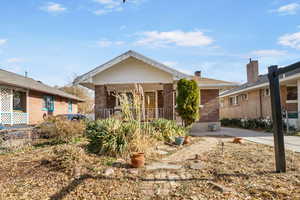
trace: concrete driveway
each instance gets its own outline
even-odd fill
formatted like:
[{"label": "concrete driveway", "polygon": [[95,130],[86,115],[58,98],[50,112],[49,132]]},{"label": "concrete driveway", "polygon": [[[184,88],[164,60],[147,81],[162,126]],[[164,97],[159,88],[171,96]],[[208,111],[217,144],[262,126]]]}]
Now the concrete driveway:
[{"label": "concrete driveway", "polygon": [[[249,130],[236,128],[232,128],[222,127],[221,130],[214,132],[192,132],[191,135],[196,136],[216,136],[225,135],[235,137],[241,137],[249,141],[250,141],[267,145],[274,146],[273,134],[264,132]],[[285,148],[296,152],[300,153],[300,137],[296,136],[285,136]]]}]

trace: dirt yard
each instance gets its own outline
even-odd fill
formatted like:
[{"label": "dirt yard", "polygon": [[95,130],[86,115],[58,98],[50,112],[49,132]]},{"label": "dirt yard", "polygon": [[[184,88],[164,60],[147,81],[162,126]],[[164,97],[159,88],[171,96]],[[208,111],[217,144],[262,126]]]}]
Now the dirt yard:
[{"label": "dirt yard", "polygon": [[67,145],[69,149],[66,154],[58,154],[61,145],[32,148],[15,153],[0,155],[0,199],[112,199],[189,199],[193,200],[204,199],[300,199],[300,155],[292,152],[287,152],[287,160],[288,172],[283,174],[274,173],[274,155],[272,147],[248,142],[241,144],[231,144],[232,138],[219,138],[206,137],[199,139],[193,139],[193,144],[186,147],[179,148],[166,145],[160,145],[155,148],[156,153],[154,157],[148,158],[146,167],[138,170],[132,169],[127,165],[128,161],[85,153],[85,142]]}]

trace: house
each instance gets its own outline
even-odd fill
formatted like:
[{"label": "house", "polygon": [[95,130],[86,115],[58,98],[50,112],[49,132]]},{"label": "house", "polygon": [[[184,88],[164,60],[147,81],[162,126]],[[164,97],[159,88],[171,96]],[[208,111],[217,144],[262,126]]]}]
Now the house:
[{"label": "house", "polygon": [[77,113],[77,103],[83,101],[78,98],[72,95],[66,93],[58,89],[49,86],[33,79],[0,69],[0,124],[7,125],[30,124],[36,124],[41,121],[42,121],[45,116],[49,115],[53,115],[73,113]]},{"label": "house", "polygon": [[[250,60],[249,64],[247,64],[247,83],[243,84],[239,87],[226,91],[220,94],[220,118],[231,118],[254,119],[271,119],[271,102],[270,97],[269,82],[267,74],[259,75],[259,66],[258,61]],[[282,75],[280,78],[280,86],[281,98],[282,110],[288,113],[289,121],[290,124],[299,127],[298,114],[300,110],[299,98],[300,92],[300,68]]]},{"label": "house", "polygon": [[187,75],[158,62],[133,51],[129,51],[105,63],[85,74],[76,78],[73,84],[79,84],[95,91],[95,119],[110,117],[115,111],[119,109],[119,103],[115,96],[116,93],[126,93],[130,98],[130,93],[138,83],[143,88],[144,94],[144,106],[146,118],[151,119],[156,118],[177,119],[175,110],[176,86],[177,81],[183,78],[191,79],[194,78],[201,89],[201,105],[202,105],[200,122],[207,124],[219,122],[219,103],[218,98],[220,90],[228,89],[236,86],[236,83],[201,77],[201,71],[197,71],[194,76]]}]

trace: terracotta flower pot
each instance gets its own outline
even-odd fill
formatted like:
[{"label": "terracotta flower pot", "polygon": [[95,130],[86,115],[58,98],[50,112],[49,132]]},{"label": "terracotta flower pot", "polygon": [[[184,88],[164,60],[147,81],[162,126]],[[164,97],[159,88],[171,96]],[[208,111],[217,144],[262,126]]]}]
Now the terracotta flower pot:
[{"label": "terracotta flower pot", "polygon": [[190,137],[189,136],[185,136],[184,141],[183,145],[184,144],[189,144],[190,142]]},{"label": "terracotta flower pot", "polygon": [[143,167],[145,163],[145,158],[144,153],[133,153],[131,156],[131,163],[132,167],[137,168]]},{"label": "terracotta flower pot", "polygon": [[242,138],[237,137],[233,139],[233,143],[238,144],[242,144]]}]

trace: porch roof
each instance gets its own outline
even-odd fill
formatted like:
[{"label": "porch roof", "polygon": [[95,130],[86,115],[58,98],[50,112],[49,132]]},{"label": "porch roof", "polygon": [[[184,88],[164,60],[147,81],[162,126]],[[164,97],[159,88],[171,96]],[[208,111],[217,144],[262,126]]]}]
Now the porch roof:
[{"label": "porch roof", "polygon": [[41,92],[48,94],[56,95],[59,96],[78,101],[83,101],[83,100],[73,95],[64,92],[60,90],[42,83],[42,82],[34,80],[34,79],[23,76],[7,71],[0,69],[0,84],[4,84],[10,86],[23,88]]}]

